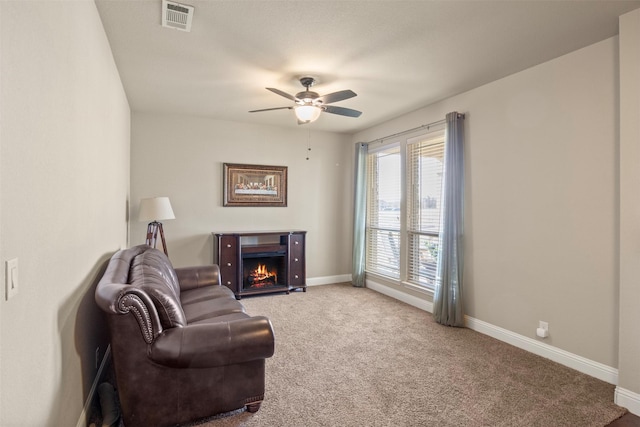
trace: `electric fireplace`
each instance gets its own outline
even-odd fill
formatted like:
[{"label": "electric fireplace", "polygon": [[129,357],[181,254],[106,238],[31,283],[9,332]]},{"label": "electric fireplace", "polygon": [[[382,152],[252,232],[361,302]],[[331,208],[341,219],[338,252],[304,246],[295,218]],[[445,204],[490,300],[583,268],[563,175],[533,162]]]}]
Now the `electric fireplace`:
[{"label": "electric fireplace", "polygon": [[306,291],[305,244],[306,231],[291,230],[289,231],[271,231],[215,233],[214,246],[214,263],[218,264],[220,268],[221,283],[233,291],[237,299],[250,295],[281,292],[289,293],[293,290]]},{"label": "electric fireplace", "polygon": [[242,267],[243,271],[242,290],[246,291],[271,288],[271,287],[286,286],[286,252],[261,252],[259,253],[246,253],[242,255]]}]

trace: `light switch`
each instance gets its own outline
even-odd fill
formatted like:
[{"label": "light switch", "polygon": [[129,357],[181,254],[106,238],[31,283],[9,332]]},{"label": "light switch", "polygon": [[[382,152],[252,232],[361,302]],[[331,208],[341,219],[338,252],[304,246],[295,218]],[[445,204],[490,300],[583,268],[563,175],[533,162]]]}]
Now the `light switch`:
[{"label": "light switch", "polygon": [[5,267],[6,301],[15,296],[18,292],[18,260],[19,259],[15,258],[7,261],[6,260]]}]

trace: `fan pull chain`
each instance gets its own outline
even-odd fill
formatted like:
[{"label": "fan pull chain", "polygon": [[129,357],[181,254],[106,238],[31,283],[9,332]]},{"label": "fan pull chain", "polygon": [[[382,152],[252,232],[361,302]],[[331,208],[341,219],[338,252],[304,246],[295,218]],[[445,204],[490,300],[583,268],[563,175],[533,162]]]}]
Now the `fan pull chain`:
[{"label": "fan pull chain", "polygon": [[308,136],[307,151],[307,155],[306,160],[309,160],[310,158],[310,154],[311,148],[310,144],[311,138],[311,133],[309,128],[308,132]]}]

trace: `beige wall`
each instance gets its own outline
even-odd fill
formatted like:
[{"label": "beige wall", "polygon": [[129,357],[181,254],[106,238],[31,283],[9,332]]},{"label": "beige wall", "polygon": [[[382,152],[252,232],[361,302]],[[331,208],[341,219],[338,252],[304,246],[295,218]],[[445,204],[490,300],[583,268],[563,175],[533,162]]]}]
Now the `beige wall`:
[{"label": "beige wall", "polygon": [[[131,245],[145,243],[146,223],[137,222],[139,201],[143,197],[166,196],[170,198],[176,216],[175,220],[163,221],[170,259],[177,266],[212,263],[213,251],[212,231],[227,231],[301,229],[307,231],[307,277],[312,278],[349,274],[351,262],[351,191],[352,173],[350,136],[313,131],[313,125],[291,129],[190,117],[180,117],[135,113],[132,118],[131,181]],[[288,166],[288,207],[222,207],[223,163],[239,163]],[[311,151],[306,150],[310,142]]]},{"label": "beige wall", "polygon": [[619,383],[620,387],[635,393],[635,412],[640,414],[640,226],[640,9],[621,16],[620,23],[620,164],[620,346]]},{"label": "beige wall", "polygon": [[4,427],[23,426],[75,426],[95,376],[95,350],[99,345],[101,358],[107,348],[104,326],[93,299],[93,287],[97,275],[107,257],[127,243],[127,203],[129,187],[129,108],[95,4],[91,1],[60,2],[1,1],[1,130],[0,249],[4,290],[4,260],[19,258],[19,293],[9,301],[1,300],[1,381],[2,387],[0,424]]},{"label": "beige wall", "polygon": [[[468,177],[467,210],[468,245],[465,296],[468,315],[531,338],[540,319],[550,322],[551,345],[604,364],[620,368],[620,386],[640,393],[638,282],[639,201],[637,68],[638,10],[621,19],[621,68],[618,80],[617,37],[605,41],[351,136],[314,132],[312,127],[284,129],[190,117],[174,117],[137,113],[131,117],[131,149],[129,153],[129,109],[94,2],[0,2],[0,277],[4,278],[4,260],[20,258],[20,291],[11,301],[0,301],[0,426],[74,426],[95,375],[94,352],[98,345],[103,356],[105,341],[102,320],[93,303],[92,287],[107,257],[121,246],[144,242],[145,224],[136,221],[139,198],[160,195],[170,196],[177,218],[164,223],[171,259],[178,266],[212,262],[212,231],[296,228],[308,230],[307,276],[319,280],[351,273],[352,141],[365,141],[443,118],[448,111],[466,112]],[[285,165],[289,167],[289,206],[285,208],[223,208],[221,191],[223,162]],[[618,83],[633,96],[618,98]],[[132,215],[130,240],[127,233],[127,212]],[[310,128],[312,149],[305,161]]]},{"label": "beige wall", "polygon": [[355,135],[354,141],[367,141],[409,128],[443,119],[447,111],[466,113],[466,234],[464,299],[468,316],[533,339],[540,319],[549,323],[550,336],[545,343],[611,367],[618,367],[618,133],[618,77],[617,38],[612,38],[457,96],[448,99]]}]

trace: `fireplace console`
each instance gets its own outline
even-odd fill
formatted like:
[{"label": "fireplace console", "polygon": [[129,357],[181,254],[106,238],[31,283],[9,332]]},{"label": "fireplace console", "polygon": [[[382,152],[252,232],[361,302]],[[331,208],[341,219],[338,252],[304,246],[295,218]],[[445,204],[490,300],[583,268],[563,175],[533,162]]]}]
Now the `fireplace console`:
[{"label": "fireplace console", "polygon": [[306,231],[294,230],[282,231],[233,232],[214,233],[214,263],[219,264],[222,283],[233,291],[238,300],[243,296],[276,292],[284,292],[288,293],[292,290],[301,289],[306,293],[305,241]]}]

